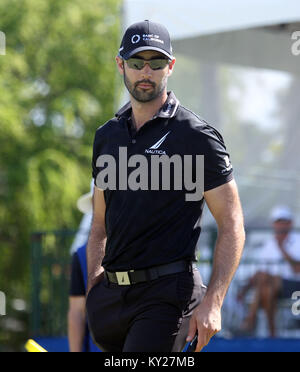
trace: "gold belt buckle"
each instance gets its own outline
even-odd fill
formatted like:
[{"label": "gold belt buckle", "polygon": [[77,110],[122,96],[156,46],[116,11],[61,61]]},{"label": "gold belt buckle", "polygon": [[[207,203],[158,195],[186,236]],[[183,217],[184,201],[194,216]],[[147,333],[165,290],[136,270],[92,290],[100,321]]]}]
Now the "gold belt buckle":
[{"label": "gold belt buckle", "polygon": [[117,281],[119,285],[129,285],[131,284],[128,272],[127,271],[125,272],[117,272],[115,273],[117,278]]}]

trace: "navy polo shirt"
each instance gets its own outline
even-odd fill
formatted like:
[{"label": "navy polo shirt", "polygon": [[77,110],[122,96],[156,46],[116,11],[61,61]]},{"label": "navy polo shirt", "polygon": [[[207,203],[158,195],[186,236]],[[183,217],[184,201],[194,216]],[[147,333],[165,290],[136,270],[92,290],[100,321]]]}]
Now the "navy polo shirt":
[{"label": "navy polo shirt", "polygon": [[[106,252],[102,264],[107,271],[125,271],[133,269],[140,269],[172,262],[183,259],[195,260],[195,251],[200,232],[200,223],[204,201],[203,195],[198,201],[186,201],[186,195],[187,191],[184,186],[180,191],[171,185],[173,180],[171,171],[170,190],[159,189],[141,189],[134,190],[120,186],[118,173],[116,187],[106,188],[104,194],[106,205],[105,221],[107,237]],[[111,155],[116,161],[116,170],[133,155],[144,155],[150,161],[150,156],[173,155],[193,155],[204,155],[204,191],[210,190],[228,182],[233,179],[231,163],[221,134],[202,119],[179,103],[173,92],[168,92],[168,97],[165,103],[153,118],[136,131],[131,123],[131,104],[127,104],[117,113],[115,117],[99,128],[96,132],[94,141],[92,167],[96,188],[98,174],[105,169],[105,165],[97,167],[97,159],[103,155]],[[119,158],[119,147],[126,148],[127,154],[127,159]],[[135,168],[128,167],[126,171],[128,178]],[[193,178],[195,174],[196,162],[193,161]],[[149,165],[149,180],[151,180],[151,166]]]}]

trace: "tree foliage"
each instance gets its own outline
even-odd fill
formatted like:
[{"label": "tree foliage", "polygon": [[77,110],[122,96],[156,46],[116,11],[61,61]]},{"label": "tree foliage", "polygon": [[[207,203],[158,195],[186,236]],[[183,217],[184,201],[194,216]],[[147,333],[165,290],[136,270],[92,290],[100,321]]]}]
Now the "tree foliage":
[{"label": "tree foliage", "polygon": [[93,138],[96,128],[110,118],[113,114],[118,95],[119,82],[114,62],[119,44],[121,4],[120,0],[19,0],[0,0],[0,30],[6,34],[6,55],[0,55],[0,256],[0,289],[12,296],[28,296],[30,232],[34,231],[65,228],[76,228],[81,217],[80,213],[76,209],[76,200],[84,192],[88,191],[91,178],[91,159]]}]

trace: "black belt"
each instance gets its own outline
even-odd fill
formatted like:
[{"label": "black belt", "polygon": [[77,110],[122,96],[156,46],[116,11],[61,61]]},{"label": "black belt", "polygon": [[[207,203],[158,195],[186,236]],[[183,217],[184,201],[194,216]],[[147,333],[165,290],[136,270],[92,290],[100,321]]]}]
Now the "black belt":
[{"label": "black belt", "polygon": [[182,260],[183,261],[178,261],[168,264],[157,266],[150,268],[142,270],[132,270],[120,272],[111,272],[105,271],[105,276],[109,282],[114,283],[120,285],[129,285],[147,281],[151,281],[163,276],[177,273],[185,271],[193,271],[193,264],[190,262]]}]

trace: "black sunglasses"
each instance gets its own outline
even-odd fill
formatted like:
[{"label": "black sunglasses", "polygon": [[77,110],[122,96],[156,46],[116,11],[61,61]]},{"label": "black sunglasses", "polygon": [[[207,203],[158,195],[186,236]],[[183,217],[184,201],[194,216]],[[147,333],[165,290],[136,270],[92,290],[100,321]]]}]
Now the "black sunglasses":
[{"label": "black sunglasses", "polygon": [[170,62],[170,60],[163,58],[161,58],[146,60],[138,58],[129,58],[126,62],[129,68],[137,70],[142,70],[146,64],[150,64],[149,65],[152,70],[160,70],[165,68]]}]

